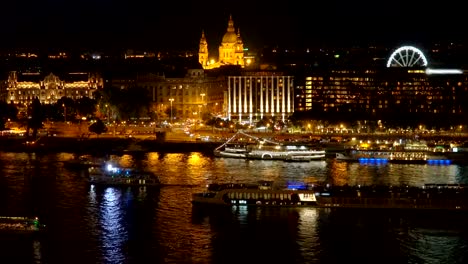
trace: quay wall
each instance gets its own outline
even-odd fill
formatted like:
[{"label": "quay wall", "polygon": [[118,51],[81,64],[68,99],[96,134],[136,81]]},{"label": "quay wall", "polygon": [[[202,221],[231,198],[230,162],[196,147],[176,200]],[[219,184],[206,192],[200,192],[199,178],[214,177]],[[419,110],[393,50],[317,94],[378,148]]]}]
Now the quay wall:
[{"label": "quay wall", "polygon": [[130,138],[114,138],[108,137],[104,138],[86,138],[64,137],[43,137],[36,141],[29,141],[23,138],[0,138],[0,151],[17,152],[55,152],[84,153],[92,154],[103,153],[107,154],[110,153],[139,152],[165,152],[172,153],[195,152],[204,152],[211,153],[221,143],[215,142],[176,141],[160,141],[153,139],[142,140]]}]

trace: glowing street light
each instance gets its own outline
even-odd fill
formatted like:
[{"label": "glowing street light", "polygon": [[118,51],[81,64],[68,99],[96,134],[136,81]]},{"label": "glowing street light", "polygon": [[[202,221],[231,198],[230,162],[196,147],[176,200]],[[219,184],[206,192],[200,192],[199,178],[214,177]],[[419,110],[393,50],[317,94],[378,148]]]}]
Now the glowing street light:
[{"label": "glowing street light", "polygon": [[198,110],[199,119],[201,119],[201,107],[203,106],[199,105],[198,104],[199,112]]},{"label": "glowing street light", "polygon": [[64,103],[63,102],[62,106],[64,109],[64,118],[65,124],[67,122],[66,119],[66,107]]},{"label": "glowing street light", "polygon": [[107,123],[109,124],[110,121],[109,116],[109,111],[108,104],[105,104],[106,110],[106,115]]},{"label": "glowing street light", "polygon": [[175,98],[171,98],[169,99],[170,103],[170,119],[171,119],[170,123],[172,124],[172,119],[173,119],[172,115],[173,116],[172,110],[172,106],[174,99]]},{"label": "glowing street light", "polygon": [[205,104],[204,97],[206,94],[205,93],[201,93],[200,95],[202,98],[202,103],[204,107]]}]

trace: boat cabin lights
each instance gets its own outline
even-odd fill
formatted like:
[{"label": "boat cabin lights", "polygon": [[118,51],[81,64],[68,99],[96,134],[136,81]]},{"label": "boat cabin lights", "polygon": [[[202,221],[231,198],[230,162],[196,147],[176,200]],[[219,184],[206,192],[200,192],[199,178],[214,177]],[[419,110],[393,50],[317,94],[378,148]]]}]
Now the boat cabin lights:
[{"label": "boat cabin lights", "polygon": [[388,159],[386,158],[360,158],[358,159],[360,163],[387,163],[388,161]]},{"label": "boat cabin lights", "polygon": [[302,183],[288,183],[287,188],[289,190],[307,190],[307,185]]},{"label": "boat cabin lights", "polygon": [[118,171],[118,168],[114,167],[112,164],[107,164],[107,168],[106,166],[107,171],[111,172],[115,172],[114,173]]},{"label": "boat cabin lights", "polygon": [[431,164],[445,165],[449,165],[451,164],[451,160],[447,159],[430,159],[426,161],[428,162],[426,163]]}]

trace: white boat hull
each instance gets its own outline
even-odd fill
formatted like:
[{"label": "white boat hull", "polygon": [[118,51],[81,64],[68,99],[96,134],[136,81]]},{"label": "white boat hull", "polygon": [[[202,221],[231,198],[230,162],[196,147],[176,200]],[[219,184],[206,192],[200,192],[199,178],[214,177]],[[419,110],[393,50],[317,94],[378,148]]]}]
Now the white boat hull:
[{"label": "white boat hull", "polygon": [[[258,159],[263,160],[272,160],[295,161],[304,161],[321,160],[326,157],[326,150],[319,150],[311,149],[309,146],[303,145],[288,144],[283,142],[276,142],[258,138],[241,132],[239,132],[226,142],[217,148],[214,152],[215,156],[221,157],[232,158]],[[238,143],[229,143],[239,134],[252,138],[256,141],[256,144],[242,142]]]}]

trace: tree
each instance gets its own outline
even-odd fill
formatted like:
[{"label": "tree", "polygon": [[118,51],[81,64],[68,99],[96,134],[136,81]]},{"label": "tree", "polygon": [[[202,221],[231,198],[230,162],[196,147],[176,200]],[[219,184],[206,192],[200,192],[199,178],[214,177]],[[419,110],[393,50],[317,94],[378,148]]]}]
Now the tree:
[{"label": "tree", "polygon": [[208,126],[211,126],[212,128],[212,132],[214,132],[214,126],[215,126],[217,122],[215,121],[217,121],[216,118],[212,117],[211,119],[207,120],[205,124]]},{"label": "tree", "polygon": [[76,106],[78,114],[82,117],[88,117],[94,116],[95,111],[97,102],[94,99],[90,99],[89,97],[83,97],[77,100],[76,101],[75,106]]},{"label": "tree", "polygon": [[26,134],[28,138],[30,129],[32,129],[32,138],[36,139],[38,129],[39,129],[43,127],[42,121],[43,123],[43,117],[42,106],[38,98],[36,97],[32,102],[30,109],[30,112],[28,116],[27,129]]},{"label": "tree", "polygon": [[1,102],[0,100],[0,131],[3,130],[5,130],[5,120],[8,119],[15,120],[18,112],[18,111],[15,107],[4,102]]},{"label": "tree", "polygon": [[96,122],[95,122],[88,127],[88,130],[93,133],[96,133],[98,137],[101,133],[107,132],[107,128],[103,122],[99,119],[97,119]]},{"label": "tree", "polygon": [[137,86],[135,87],[130,87],[122,91],[122,95],[119,99],[121,100],[116,105],[121,118],[126,120],[127,119],[135,118],[137,119],[143,116],[149,116],[151,102],[151,98],[147,89]]}]

